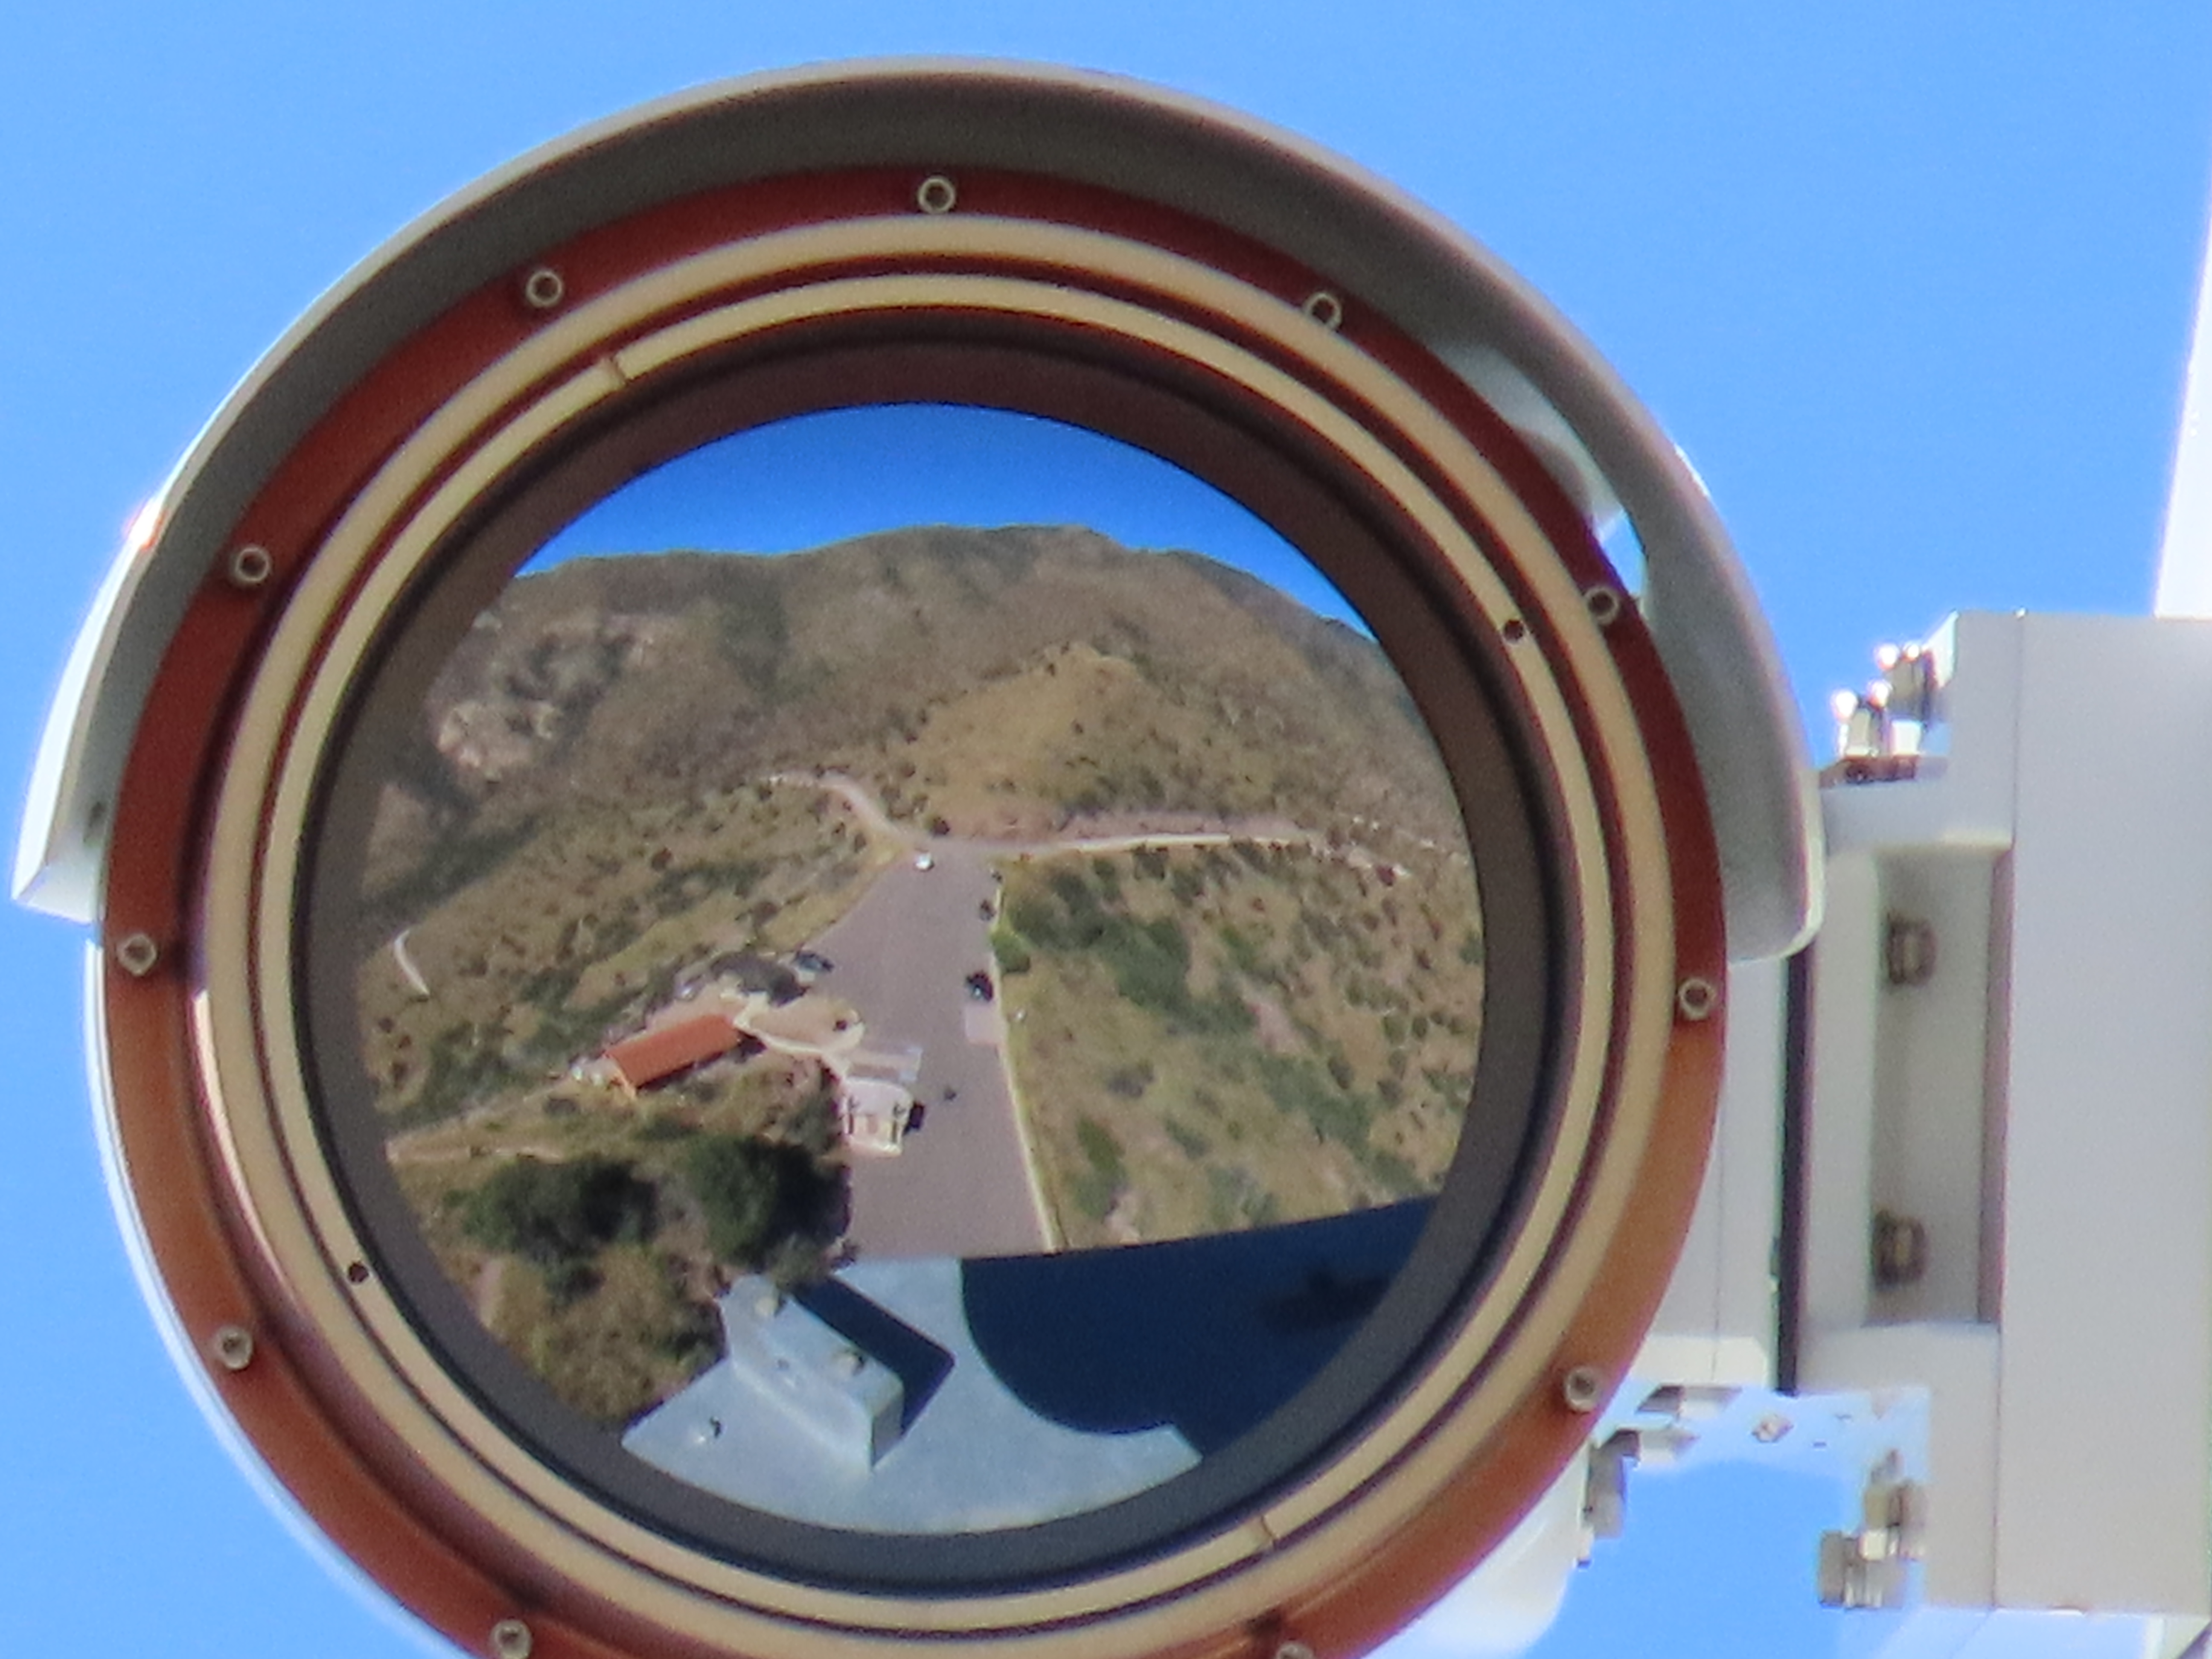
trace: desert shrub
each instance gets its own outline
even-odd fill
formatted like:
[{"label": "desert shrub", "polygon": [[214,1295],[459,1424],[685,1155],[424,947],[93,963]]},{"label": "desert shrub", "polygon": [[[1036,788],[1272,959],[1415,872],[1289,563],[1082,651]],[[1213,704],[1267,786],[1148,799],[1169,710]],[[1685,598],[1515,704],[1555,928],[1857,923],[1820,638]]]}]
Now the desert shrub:
[{"label": "desert shrub", "polygon": [[1357,1098],[1307,1057],[1262,1054],[1258,1059],[1262,1085],[1280,1111],[1304,1117],[1320,1135],[1349,1146],[1362,1146],[1367,1132],[1369,1112]]},{"label": "desert shrub", "polygon": [[1115,1068],[1105,1076],[1104,1085],[1109,1093],[1122,1098],[1133,1100],[1141,1097],[1154,1079],[1156,1068],[1147,1060]]},{"label": "desert shrub", "polygon": [[1033,966],[1033,956],[1028,945],[1017,931],[1002,927],[994,933],[992,940],[995,957],[1002,975],[1011,975],[1028,973]]},{"label": "desert shrub", "polygon": [[594,1157],[549,1164],[525,1156],[504,1165],[470,1194],[463,1209],[463,1224],[471,1236],[492,1249],[521,1255],[546,1272],[550,1287],[560,1297],[563,1288],[553,1282],[557,1273],[569,1281],[570,1295],[587,1287],[575,1274],[596,1251],[609,1243],[648,1240],[656,1226],[657,1190],[625,1163]]},{"label": "desert shrub", "polygon": [[1168,1133],[1185,1155],[1194,1161],[1204,1161],[1212,1152],[1212,1143],[1206,1137],[1170,1116],[1164,1121]]},{"label": "desert shrub", "polygon": [[1127,1171],[1120,1144],[1109,1127],[1087,1116],[1079,1118],[1076,1126],[1079,1144],[1092,1170],[1109,1187],[1118,1188],[1126,1182]]},{"label": "desert shrub", "polygon": [[704,1134],[684,1153],[680,1169],[707,1221],[709,1249],[716,1259],[734,1266],[757,1267],[786,1240],[828,1235],[835,1231],[838,1182],[834,1173],[819,1166],[804,1147],[742,1135]]},{"label": "desert shrub", "polygon": [[1189,997],[1187,979],[1190,948],[1179,924],[1172,917],[1164,916],[1145,924],[1130,924],[1124,921],[1103,929],[1097,944],[1121,997],[1142,1007],[1174,1015],[1188,1007]]}]

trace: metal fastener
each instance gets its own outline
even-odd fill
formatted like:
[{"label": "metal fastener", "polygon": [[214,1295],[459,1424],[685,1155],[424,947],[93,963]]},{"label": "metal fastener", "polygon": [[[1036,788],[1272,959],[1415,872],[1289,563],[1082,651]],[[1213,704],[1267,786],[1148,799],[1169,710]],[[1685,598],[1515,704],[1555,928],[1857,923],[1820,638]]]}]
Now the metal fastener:
[{"label": "metal fastener", "polygon": [[533,310],[550,311],[561,304],[565,297],[565,282],[559,273],[550,266],[539,266],[530,271],[522,282],[521,295],[525,304]]},{"label": "metal fastener", "polygon": [[266,582],[273,573],[273,560],[266,548],[258,544],[248,544],[239,547],[231,553],[226,568],[227,579],[234,587],[248,591],[258,588]]},{"label": "metal fastener", "polygon": [[114,946],[113,954],[118,963],[132,976],[143,978],[151,972],[160,959],[160,950],[152,938],[144,933],[133,933],[124,937]]},{"label": "metal fastener", "polygon": [[1315,1659],[1314,1650],[1306,1643],[1294,1640],[1287,1640],[1279,1644],[1275,1651],[1274,1659]]},{"label": "metal fastener", "polygon": [[1720,992],[1710,980],[1692,976],[1681,981],[1676,993],[1676,1005],[1680,1016],[1686,1020],[1700,1022],[1709,1018],[1719,1006]]},{"label": "metal fastener", "polygon": [[1584,1364],[1573,1367],[1565,1373],[1562,1380],[1562,1396],[1568,1407],[1577,1413],[1588,1414],[1595,1412],[1602,1402],[1604,1378],[1596,1366]]},{"label": "metal fastener", "polygon": [[1324,289],[1316,291],[1306,298],[1302,306],[1304,313],[1327,329],[1334,331],[1340,327],[1344,319],[1345,308],[1340,297],[1333,292]]},{"label": "metal fastener", "polygon": [[916,191],[916,204],[923,213],[934,216],[950,213],[957,203],[957,189],[951,179],[941,174],[933,174],[922,180]]},{"label": "metal fastener", "polygon": [[519,1619],[508,1618],[496,1622],[490,1631],[490,1650],[499,1659],[528,1659],[533,1650],[533,1638],[528,1626]]},{"label": "metal fastener", "polygon": [[210,1346],[217,1360],[227,1369],[234,1372],[242,1371],[251,1364],[254,1357],[255,1345],[252,1334],[243,1327],[236,1324],[226,1324],[216,1330]]},{"label": "metal fastener", "polygon": [[1619,618],[1624,608],[1624,597],[1620,589],[1607,584],[1598,584],[1585,591],[1584,599],[1586,608],[1592,619],[1601,627],[1608,627]]}]

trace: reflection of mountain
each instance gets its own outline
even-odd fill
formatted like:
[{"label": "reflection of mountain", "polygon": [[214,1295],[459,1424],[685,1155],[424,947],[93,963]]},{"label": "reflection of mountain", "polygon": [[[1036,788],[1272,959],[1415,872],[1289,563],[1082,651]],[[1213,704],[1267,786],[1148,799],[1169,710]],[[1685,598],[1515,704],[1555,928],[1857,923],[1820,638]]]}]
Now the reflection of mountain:
[{"label": "reflection of mountain", "polygon": [[1164,1483],[1267,1421],[1322,1371],[1366,1320],[1409,1254],[1431,1206],[1419,1201],[1317,1222],[1135,1248],[961,1261],[942,1259],[860,1264],[787,1301],[751,1279],[724,1298],[725,1358],[627,1432],[624,1447],[670,1474],[733,1500],[793,1519],[863,1531],[948,1534],[1018,1527],[1086,1511]]},{"label": "reflection of mountain", "polygon": [[368,886],[413,911],[481,866],[463,848],[495,857],[544,810],[573,803],[678,798],[732,786],[779,769],[833,764],[870,783],[900,818],[975,833],[1017,833],[1129,814],[1291,818],[1316,832],[1382,817],[1410,839],[1453,840],[1453,811],[1425,736],[1388,664],[1371,642],[1243,574],[1190,553],[1137,554],[1079,528],[931,529],[886,532],[804,554],[773,557],[675,553],[574,561],[516,581],[464,640],[433,688],[380,811]]}]

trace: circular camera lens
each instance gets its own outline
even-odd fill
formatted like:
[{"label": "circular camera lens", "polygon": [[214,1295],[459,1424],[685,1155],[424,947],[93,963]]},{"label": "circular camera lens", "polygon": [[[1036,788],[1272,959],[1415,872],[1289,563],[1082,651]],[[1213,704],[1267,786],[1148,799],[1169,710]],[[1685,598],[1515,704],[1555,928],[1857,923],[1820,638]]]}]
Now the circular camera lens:
[{"label": "circular camera lens", "polygon": [[[1488,952],[1469,828],[1416,699],[1357,610],[1282,534],[1182,468],[1096,432],[1002,410],[904,404],[793,416],[684,448],[586,505],[506,574],[464,547],[408,610],[332,753],[307,957],[321,1120],[373,1247],[459,1373],[548,1455],[662,1525],[825,1577],[867,1534],[872,1576],[959,1577],[1017,1530],[1041,1570],[1183,1525],[1285,1474],[1375,1403],[1328,1373],[1398,1283],[1452,1173],[1478,1068]],[[1432,1316],[1464,1266],[1407,1287]],[[1526,1097],[1489,1116],[1525,1137]],[[1160,1513],[1095,1522],[1146,1493]],[[495,529],[475,541],[505,564],[512,539]]]}]

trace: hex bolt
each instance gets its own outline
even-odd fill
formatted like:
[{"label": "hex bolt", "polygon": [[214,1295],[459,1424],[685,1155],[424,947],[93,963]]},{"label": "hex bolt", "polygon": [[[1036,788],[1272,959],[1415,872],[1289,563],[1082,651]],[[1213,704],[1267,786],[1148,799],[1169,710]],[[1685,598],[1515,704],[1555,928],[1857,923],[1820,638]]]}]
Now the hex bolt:
[{"label": "hex bolt", "polygon": [[1585,591],[1584,597],[1585,605],[1591,618],[1601,628],[1611,626],[1620,616],[1626,602],[1620,589],[1607,584],[1598,584]]},{"label": "hex bolt", "polygon": [[490,1632],[490,1650],[496,1659],[528,1659],[533,1650],[533,1638],[529,1626],[520,1619],[507,1618],[495,1623]]},{"label": "hex bolt", "polygon": [[922,180],[917,190],[915,200],[920,210],[927,215],[939,216],[951,212],[957,203],[957,190],[952,180],[943,174],[933,174]]},{"label": "hex bolt", "polygon": [[1603,1401],[1603,1376],[1596,1366],[1584,1364],[1573,1367],[1565,1373],[1561,1382],[1562,1397],[1569,1409],[1579,1414],[1593,1413]]},{"label": "hex bolt", "polygon": [[1675,1000],[1679,1013],[1685,1020],[1700,1023],[1711,1018],[1720,1004],[1720,992],[1711,981],[1693,976],[1683,980],[1678,988]]},{"label": "hex bolt", "polygon": [[1340,329],[1344,319],[1345,307],[1340,296],[1328,289],[1316,290],[1305,299],[1302,306],[1304,313],[1327,330],[1334,331]]},{"label": "hex bolt", "polygon": [[233,1372],[243,1371],[252,1364],[255,1351],[254,1340],[250,1332],[240,1325],[234,1323],[222,1326],[212,1334],[211,1347],[216,1358],[226,1369]]},{"label": "hex bolt", "polygon": [[559,306],[565,297],[565,283],[559,272],[549,266],[538,266],[526,275],[521,287],[521,296],[526,305],[533,310],[543,312],[551,310]]},{"label": "hex bolt", "polygon": [[266,547],[249,543],[233,550],[227,564],[225,574],[231,586],[244,592],[257,589],[267,582],[273,572],[273,560]]},{"label": "hex bolt", "polygon": [[152,938],[144,933],[132,933],[124,937],[114,946],[113,952],[116,961],[125,970],[134,977],[143,978],[152,971],[160,959],[160,949]]}]

